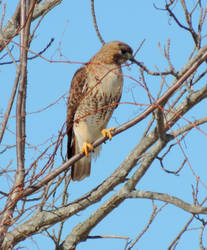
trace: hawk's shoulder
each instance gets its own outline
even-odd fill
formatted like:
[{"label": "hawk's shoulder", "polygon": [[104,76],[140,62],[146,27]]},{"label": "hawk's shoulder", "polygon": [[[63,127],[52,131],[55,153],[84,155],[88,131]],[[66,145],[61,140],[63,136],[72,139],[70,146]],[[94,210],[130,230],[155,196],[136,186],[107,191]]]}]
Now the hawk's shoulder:
[{"label": "hawk's shoulder", "polygon": [[78,69],[74,75],[72,80],[69,94],[67,112],[67,123],[71,121],[71,119],[73,119],[74,114],[80,102],[80,100],[83,95],[84,86],[85,86],[87,79],[88,74],[86,69],[87,68],[83,67],[79,69]]}]

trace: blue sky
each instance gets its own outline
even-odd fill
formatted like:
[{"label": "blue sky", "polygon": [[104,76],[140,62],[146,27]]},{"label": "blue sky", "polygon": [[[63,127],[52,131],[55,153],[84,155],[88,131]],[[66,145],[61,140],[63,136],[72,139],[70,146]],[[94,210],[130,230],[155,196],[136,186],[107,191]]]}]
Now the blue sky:
[{"label": "blue sky", "polygon": [[[47,59],[58,60],[70,60],[78,63],[49,63],[40,58],[30,61],[28,67],[28,94],[27,113],[37,111],[56,101],[61,96],[65,94],[65,99],[62,99],[45,111],[32,114],[27,116],[27,141],[32,145],[39,145],[52,136],[56,137],[66,119],[66,99],[72,77],[76,70],[81,66],[80,62],[85,63],[100,49],[101,45],[94,30],[90,7],[90,1],[78,0],[74,1],[65,1],[50,12],[43,20],[31,45],[31,50],[38,53],[47,45],[51,38],[56,39],[44,55]],[[157,43],[161,43],[161,47],[167,44],[167,39],[171,38],[171,59],[177,71],[186,63],[193,44],[192,39],[186,31],[180,30],[166,12],[156,10],[153,6],[153,2],[163,8],[165,1],[105,0],[106,1],[95,1],[96,16],[100,31],[105,41],[118,40],[125,42],[131,46],[135,52],[143,39],[147,39],[136,57],[151,69],[155,71],[155,64],[161,71],[167,68],[167,61],[162,57]],[[100,157],[92,165],[92,172],[90,177],[81,182],[71,183],[68,192],[71,201],[98,185],[114,171],[139,141],[150,119],[146,120],[115,137],[104,145]],[[140,233],[147,223],[152,211],[151,201],[142,199],[126,200],[95,228],[89,235],[114,235],[127,236],[133,239]],[[156,218],[148,231],[142,238],[134,249],[167,249],[167,247],[180,231],[191,215],[169,204]],[[192,202],[192,189],[191,185],[196,183],[195,179],[190,168],[186,165],[179,176],[170,175],[162,171],[159,162],[155,161],[152,166],[138,185],[137,189],[167,193],[178,197],[190,203]],[[206,158],[203,152],[207,145],[206,137],[196,130],[187,137],[183,146],[193,168],[206,184]],[[1,66],[0,71],[1,75],[0,112],[4,112],[13,84],[15,73],[15,66]],[[136,102],[143,104],[149,104],[147,93],[135,82],[126,77],[121,102],[133,102],[135,97]],[[143,106],[120,104],[113,115],[109,126],[116,126],[130,120],[144,110]],[[116,239],[98,239],[80,243],[77,250],[100,249],[124,249],[125,241]],[[74,216],[67,221],[63,236],[67,235],[77,223],[87,218],[91,212],[97,208],[119,188],[117,186],[114,191],[107,195],[102,201],[83,211],[78,216]],[[176,249],[199,249],[199,234],[197,229],[185,233]],[[183,153],[176,146],[165,162],[166,168],[173,170],[179,167],[183,159]],[[151,93],[155,98],[160,86],[160,80],[146,75],[146,80]],[[184,117],[190,119],[199,118],[205,115],[206,103],[204,102]],[[33,236],[33,240],[37,242],[40,249],[53,249],[54,245],[43,236]],[[12,149],[0,158],[0,167],[6,166],[12,158],[15,169],[15,150]],[[6,0],[7,5],[4,25],[14,11],[16,0]],[[138,80],[140,75],[137,65],[133,65],[128,68],[124,68],[124,74],[132,76]],[[32,163],[39,153],[31,148],[26,151],[26,162],[27,168]],[[2,144],[15,144],[15,136],[8,131]],[[38,249],[31,239],[20,243],[30,249]],[[8,125],[11,130],[15,130],[15,120],[11,118]],[[206,190],[200,186],[199,193],[201,199],[205,196]],[[57,167],[62,164],[59,155],[54,163]],[[178,8],[179,17],[183,20],[183,12]],[[19,51],[16,46],[13,51],[15,57]],[[191,227],[196,228],[201,224],[194,222]],[[207,126],[201,126],[202,130],[206,131]],[[60,56],[58,48],[61,49],[62,56]],[[15,114],[14,107],[11,115]],[[155,204],[162,205],[161,201]],[[187,122],[181,121],[181,125]],[[168,84],[172,81],[170,77]],[[18,41],[18,37],[13,40]],[[45,146],[40,146],[41,150]]]}]

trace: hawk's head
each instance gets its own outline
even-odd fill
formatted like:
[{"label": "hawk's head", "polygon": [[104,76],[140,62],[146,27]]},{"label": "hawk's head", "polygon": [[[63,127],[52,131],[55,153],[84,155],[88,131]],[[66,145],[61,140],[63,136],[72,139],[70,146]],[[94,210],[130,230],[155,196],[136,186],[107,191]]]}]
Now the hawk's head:
[{"label": "hawk's head", "polygon": [[104,62],[102,63],[110,64],[114,64],[120,65],[128,60],[132,59],[133,57],[133,51],[130,46],[122,42],[118,41],[113,41],[111,42],[105,43],[101,49],[95,56],[97,60]]}]

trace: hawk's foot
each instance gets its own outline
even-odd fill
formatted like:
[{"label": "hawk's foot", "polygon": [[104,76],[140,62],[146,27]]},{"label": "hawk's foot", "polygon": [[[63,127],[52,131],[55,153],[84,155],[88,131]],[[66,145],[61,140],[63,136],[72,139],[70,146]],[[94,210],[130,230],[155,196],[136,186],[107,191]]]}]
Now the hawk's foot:
[{"label": "hawk's foot", "polygon": [[88,157],[88,152],[89,154],[88,149],[91,151],[94,151],[94,149],[92,145],[86,142],[84,142],[82,147],[81,152],[85,154],[86,157]]},{"label": "hawk's foot", "polygon": [[104,137],[108,137],[111,141],[112,138],[111,131],[115,130],[115,127],[112,127],[108,129],[103,129],[101,132],[103,136]]}]

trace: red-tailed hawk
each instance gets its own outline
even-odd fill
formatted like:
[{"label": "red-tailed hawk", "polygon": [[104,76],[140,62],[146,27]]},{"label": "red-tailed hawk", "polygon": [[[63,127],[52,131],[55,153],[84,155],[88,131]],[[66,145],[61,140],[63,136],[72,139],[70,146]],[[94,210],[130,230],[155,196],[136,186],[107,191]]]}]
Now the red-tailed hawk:
[{"label": "red-tailed hawk", "polygon": [[[118,41],[116,41],[105,43],[98,53],[93,56],[89,63],[88,63],[77,71],[72,79],[67,108],[67,127],[68,143],[67,154],[69,158],[82,151],[86,156],[75,163],[72,167],[71,174],[72,180],[77,180],[79,181],[90,175],[91,161],[91,154],[88,154],[88,150],[93,151],[92,143],[103,135],[111,139],[111,131],[115,128],[106,129],[109,120],[121,97],[123,81],[122,74],[121,64],[132,58],[132,49],[125,43]],[[100,147],[97,147],[92,155],[96,157],[100,151]]]}]

